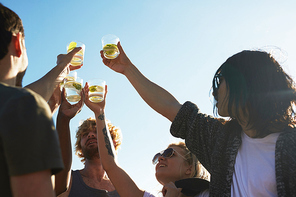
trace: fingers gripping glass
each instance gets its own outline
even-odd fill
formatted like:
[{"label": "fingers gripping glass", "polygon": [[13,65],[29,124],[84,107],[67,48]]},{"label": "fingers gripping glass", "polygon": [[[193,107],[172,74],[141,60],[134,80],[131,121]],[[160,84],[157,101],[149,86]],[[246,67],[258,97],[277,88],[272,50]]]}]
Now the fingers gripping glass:
[{"label": "fingers gripping glass", "polygon": [[156,164],[157,163],[160,156],[164,157],[165,158],[169,158],[173,156],[175,152],[176,153],[180,156],[185,160],[186,160],[186,158],[172,148],[169,148],[165,150],[158,153],[153,157],[152,162],[154,164]]}]

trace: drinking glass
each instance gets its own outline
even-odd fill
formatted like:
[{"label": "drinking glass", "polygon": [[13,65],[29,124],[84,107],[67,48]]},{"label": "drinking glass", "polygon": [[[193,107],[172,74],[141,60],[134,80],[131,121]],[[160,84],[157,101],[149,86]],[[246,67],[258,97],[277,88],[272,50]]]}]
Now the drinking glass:
[{"label": "drinking glass", "polygon": [[81,100],[81,96],[80,94],[82,89],[83,79],[82,79],[79,77],[77,77],[77,72],[72,72],[74,71],[70,72],[68,76],[64,79],[64,86],[66,94],[66,98],[67,100],[70,104],[74,104],[80,101]]},{"label": "drinking glass", "polygon": [[71,52],[75,47],[81,47],[82,49],[78,52],[76,53],[72,59],[70,64],[73,66],[79,66],[83,64],[85,48],[85,45],[81,42],[75,41],[70,42],[67,46],[67,53]]},{"label": "drinking glass", "polygon": [[118,41],[119,43],[119,38],[117,36],[110,34],[103,36],[101,40],[102,42],[102,44],[104,55],[107,59],[114,59],[119,55],[119,51],[117,45]]},{"label": "drinking glass", "polygon": [[88,96],[89,94],[89,100],[95,103],[102,102],[104,99],[105,90],[105,86],[106,82],[104,80],[100,79],[92,79],[88,81],[89,89]]}]

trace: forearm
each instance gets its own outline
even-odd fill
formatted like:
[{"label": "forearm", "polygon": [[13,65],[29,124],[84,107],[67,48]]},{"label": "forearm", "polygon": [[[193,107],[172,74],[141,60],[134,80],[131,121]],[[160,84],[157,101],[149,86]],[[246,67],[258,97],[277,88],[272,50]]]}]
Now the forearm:
[{"label": "forearm", "polygon": [[38,80],[26,86],[26,88],[28,88],[32,90],[40,95],[47,101],[48,101],[56,88],[63,79],[63,77],[59,75],[64,71],[65,67],[65,65],[59,64],[56,66],[51,70],[44,76]]},{"label": "forearm", "polygon": [[104,110],[100,110],[102,111],[95,113],[96,120],[97,134],[97,138],[98,146],[100,154],[101,161],[105,171],[108,172],[110,168],[111,169],[115,169],[114,168],[116,165],[116,156],[114,146],[112,142],[113,142],[108,128],[106,124]]},{"label": "forearm", "polygon": [[100,155],[101,160],[103,167],[115,188],[121,197],[142,197],[145,191],[140,190],[126,172],[117,165],[115,157],[115,150],[113,145],[113,141],[111,137],[107,125],[106,127],[104,111],[99,112],[101,113],[95,113],[97,126],[98,147]]},{"label": "forearm", "polygon": [[173,121],[176,115],[181,107],[181,104],[176,100],[174,96],[164,89],[156,84],[152,82],[143,75],[134,65],[130,65],[125,71],[124,74],[139,94],[148,105],[156,111],[161,114],[167,118],[171,121]]},{"label": "forearm", "polygon": [[59,106],[59,103],[54,102],[50,100],[49,99],[48,104],[53,115],[55,113]]},{"label": "forearm", "polygon": [[67,189],[70,176],[70,172],[72,163],[72,150],[69,124],[70,120],[70,119],[64,116],[59,113],[57,117],[57,129],[59,137],[61,150],[63,160],[64,164],[64,168],[62,171],[55,175],[55,190],[57,195],[61,194],[63,192]]}]

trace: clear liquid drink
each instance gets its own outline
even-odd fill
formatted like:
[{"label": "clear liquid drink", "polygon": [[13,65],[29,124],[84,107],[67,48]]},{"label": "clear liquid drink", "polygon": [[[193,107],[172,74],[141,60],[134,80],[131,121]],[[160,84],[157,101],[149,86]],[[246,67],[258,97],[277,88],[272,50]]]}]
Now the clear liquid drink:
[{"label": "clear liquid drink", "polygon": [[83,43],[75,41],[70,42],[67,46],[67,53],[71,52],[75,47],[81,47],[82,49],[78,52],[76,53],[72,59],[70,64],[73,66],[79,66],[83,64],[85,48],[85,45]]}]

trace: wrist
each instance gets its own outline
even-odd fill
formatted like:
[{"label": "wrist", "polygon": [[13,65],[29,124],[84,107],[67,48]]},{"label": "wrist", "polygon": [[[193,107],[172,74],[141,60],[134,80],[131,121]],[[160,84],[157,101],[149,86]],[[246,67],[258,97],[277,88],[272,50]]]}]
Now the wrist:
[{"label": "wrist", "polygon": [[59,112],[57,116],[57,120],[58,120],[62,121],[66,123],[67,121],[69,123],[72,118],[71,118],[60,112]]},{"label": "wrist", "polygon": [[100,115],[101,116],[105,114],[104,109],[100,109],[99,111],[95,112],[95,116],[97,119]]}]

